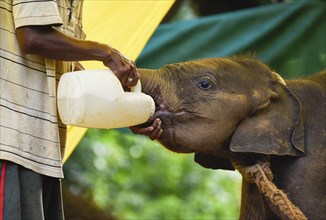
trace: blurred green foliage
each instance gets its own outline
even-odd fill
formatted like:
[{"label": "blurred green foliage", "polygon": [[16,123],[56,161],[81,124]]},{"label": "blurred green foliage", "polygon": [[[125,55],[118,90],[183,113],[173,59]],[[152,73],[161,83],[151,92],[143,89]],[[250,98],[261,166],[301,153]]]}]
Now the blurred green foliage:
[{"label": "blurred green foliage", "polygon": [[211,170],[203,168],[193,161],[193,155],[177,154],[167,150],[159,144],[144,136],[134,135],[126,129],[119,129],[105,130],[89,129],[87,133],[64,167],[65,177],[64,184],[73,193],[94,201],[100,207],[110,212],[119,219],[181,219],[237,219],[239,214],[241,178],[237,172]]}]

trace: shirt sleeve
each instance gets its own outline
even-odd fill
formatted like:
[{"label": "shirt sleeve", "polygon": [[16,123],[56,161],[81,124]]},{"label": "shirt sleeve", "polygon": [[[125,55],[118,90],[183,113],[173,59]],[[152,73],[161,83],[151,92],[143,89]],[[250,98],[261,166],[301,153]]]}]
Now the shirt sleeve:
[{"label": "shirt sleeve", "polygon": [[39,1],[31,0],[13,0],[13,12],[15,28],[32,25],[62,25],[63,23],[58,8],[57,2],[54,0],[43,0]]}]

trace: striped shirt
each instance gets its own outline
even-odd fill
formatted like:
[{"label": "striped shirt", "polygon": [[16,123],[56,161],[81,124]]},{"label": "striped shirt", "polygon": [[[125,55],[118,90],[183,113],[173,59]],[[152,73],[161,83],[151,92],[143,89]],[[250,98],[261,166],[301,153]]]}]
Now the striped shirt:
[{"label": "striped shirt", "polygon": [[50,25],[70,36],[81,39],[85,38],[81,25],[82,7],[82,1],[78,0],[73,1],[71,0],[1,0],[0,3],[0,71],[0,160],[9,160],[41,174],[59,178],[63,178],[62,165],[62,161],[66,138],[66,126],[62,124],[58,118],[56,103],[56,89],[58,80],[63,73],[73,70],[73,63],[53,60],[35,55],[26,55],[21,52],[16,37],[15,29],[19,27],[31,25]]}]

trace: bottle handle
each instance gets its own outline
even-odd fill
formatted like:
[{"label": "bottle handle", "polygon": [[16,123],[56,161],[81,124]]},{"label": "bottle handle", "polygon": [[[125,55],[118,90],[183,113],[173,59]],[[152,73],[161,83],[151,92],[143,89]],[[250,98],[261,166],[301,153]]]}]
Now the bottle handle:
[{"label": "bottle handle", "polygon": [[140,78],[137,83],[134,87],[131,87],[131,92],[140,93],[141,93],[141,85]]}]

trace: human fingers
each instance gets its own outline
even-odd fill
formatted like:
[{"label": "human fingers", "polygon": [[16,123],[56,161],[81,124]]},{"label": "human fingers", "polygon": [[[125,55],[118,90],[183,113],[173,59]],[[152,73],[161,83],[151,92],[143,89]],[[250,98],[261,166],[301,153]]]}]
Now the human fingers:
[{"label": "human fingers", "polygon": [[139,79],[140,78],[139,73],[136,67],[136,64],[132,61],[131,60],[132,64],[132,67],[129,72],[127,82],[128,80],[127,85],[129,88],[135,86],[136,86],[137,83]]},{"label": "human fingers", "polygon": [[135,134],[146,135],[148,136],[154,129],[154,128],[155,127],[151,126],[144,128],[142,128],[138,126],[131,126],[129,127],[131,131]]},{"label": "human fingers", "polygon": [[111,69],[117,77],[121,83],[123,87],[129,87],[129,88],[136,85],[139,78],[139,74],[136,67],[135,63],[130,59],[125,56],[117,50],[113,48],[109,47],[110,52],[109,53],[110,55],[103,62],[103,64]]},{"label": "human fingers", "polygon": [[129,88],[136,86],[137,83],[140,77],[135,63],[121,54],[121,56],[122,56],[125,68],[124,70],[117,73],[115,74],[119,74],[120,79],[123,86]]},{"label": "human fingers", "polygon": [[132,126],[130,127],[131,131],[135,134],[139,134],[148,136],[150,139],[154,140],[160,138],[163,132],[163,130],[161,127],[162,123],[160,119],[158,118],[154,120],[153,124],[147,127],[143,128],[142,128],[138,126]]},{"label": "human fingers", "polygon": [[149,136],[150,139],[153,140],[160,138],[163,132],[163,129],[161,127],[162,123],[161,120],[159,120],[157,121],[157,125],[156,127],[154,126],[153,125],[154,129]]}]

